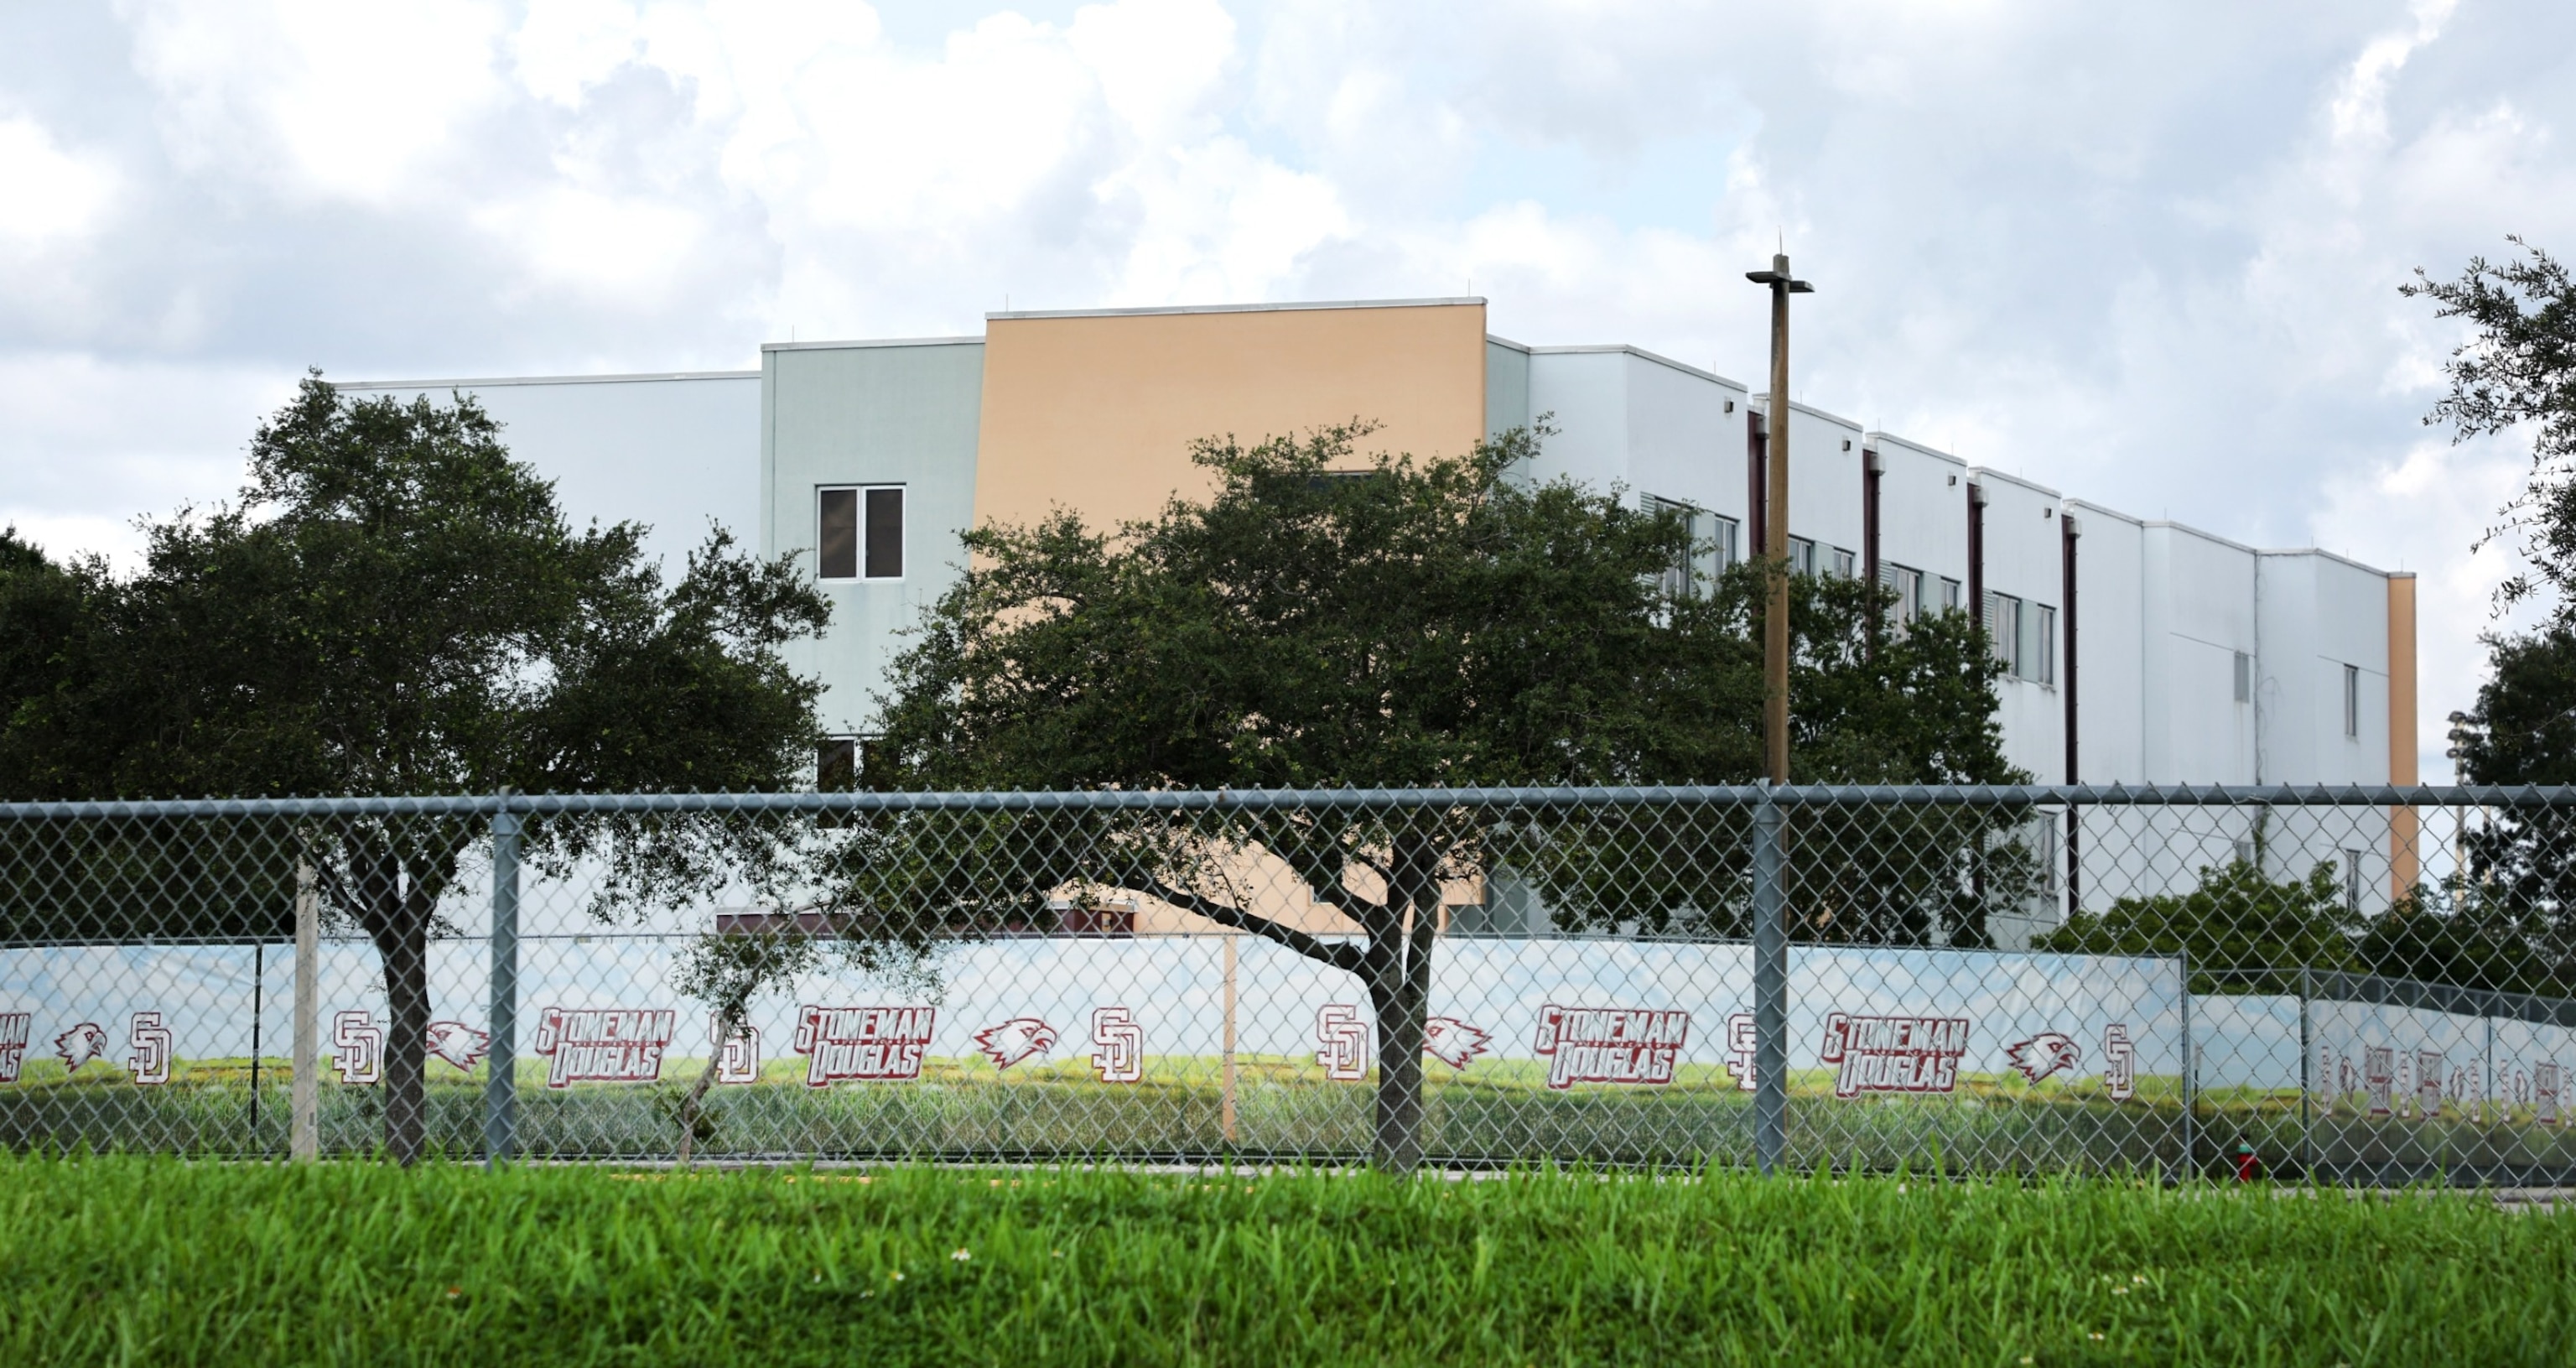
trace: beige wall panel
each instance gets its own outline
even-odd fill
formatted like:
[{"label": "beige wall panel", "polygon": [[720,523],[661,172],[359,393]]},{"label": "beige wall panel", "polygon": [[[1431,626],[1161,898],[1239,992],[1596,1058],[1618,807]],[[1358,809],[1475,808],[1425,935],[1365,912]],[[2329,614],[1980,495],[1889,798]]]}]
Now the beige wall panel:
[{"label": "beige wall panel", "polygon": [[1174,492],[1202,495],[1211,483],[1188,459],[1193,439],[1230,433],[1248,442],[1358,417],[1383,424],[1364,449],[1446,455],[1464,454],[1485,432],[1485,311],[1481,302],[1453,304],[990,319],[987,328],[975,504],[975,524],[1035,522],[1057,504],[1077,510],[1096,529],[1155,514]]},{"label": "beige wall panel", "polygon": [[[2391,784],[2403,786],[2418,784],[2416,578],[2410,573],[2395,573],[2388,578],[2389,759]],[[2412,807],[2391,809],[2391,897],[2402,898],[2413,894],[2421,873],[2419,814]]]}]

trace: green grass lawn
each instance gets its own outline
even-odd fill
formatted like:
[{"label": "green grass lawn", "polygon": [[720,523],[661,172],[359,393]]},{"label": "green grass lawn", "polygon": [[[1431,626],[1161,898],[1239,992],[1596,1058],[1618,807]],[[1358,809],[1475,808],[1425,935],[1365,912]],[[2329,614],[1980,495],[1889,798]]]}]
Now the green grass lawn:
[{"label": "green grass lawn", "polygon": [[0,1159],[0,1364],[966,1364],[2085,1363],[2556,1364],[2576,1350],[2576,1222],[2452,1193],[2357,1198],[2262,1188],[2160,1188],[2111,1182],[1649,1180],[1538,1174],[1478,1182],[1392,1182],[1368,1174],[1189,1178],[1108,1172],[927,1169],[633,1173],[605,1169],[231,1165],[148,1158]]}]

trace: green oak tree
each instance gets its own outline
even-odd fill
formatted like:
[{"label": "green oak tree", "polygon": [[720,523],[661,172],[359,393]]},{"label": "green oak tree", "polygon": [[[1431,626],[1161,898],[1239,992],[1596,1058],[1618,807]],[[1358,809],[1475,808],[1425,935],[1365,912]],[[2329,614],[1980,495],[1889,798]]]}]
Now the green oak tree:
[{"label": "green oak tree", "polygon": [[[2496,590],[2495,610],[2537,609],[2541,619],[2532,631],[2488,636],[2490,674],[2473,709],[2454,714],[2459,776],[2473,783],[2554,785],[2576,782],[2576,278],[2545,250],[2512,236],[2519,255],[2497,263],[2475,256],[2456,279],[2436,280],[2419,268],[2401,293],[2433,302],[2437,317],[2461,319],[2470,331],[2443,366],[2449,389],[2424,416],[2425,424],[2450,427],[2455,443],[2482,437],[2528,437],[2531,472],[2476,546],[2501,545],[2519,554],[2523,566]],[[2391,927],[2375,942],[2385,958],[2446,975],[2504,975],[2518,981],[2576,983],[2576,823],[2558,809],[2497,808],[2481,828],[2463,833],[2464,876],[2409,900],[2410,923]]]},{"label": "green oak tree", "polygon": [[2444,362],[2449,391],[2424,416],[2426,426],[2450,426],[2454,441],[2527,433],[2532,443],[2530,475],[2478,546],[2510,540],[2527,568],[2506,578],[2496,593],[2499,610],[2540,599],[2554,626],[2576,629],[2576,280],[2549,253],[2517,237],[2510,237],[2521,257],[2497,263],[2475,256],[2456,280],[2435,280],[2420,268],[2400,293],[2433,302],[2437,317],[2465,320],[2471,333]]},{"label": "green oak tree", "polygon": [[[0,777],[16,797],[382,794],[760,789],[790,787],[813,755],[815,686],[785,668],[778,647],[825,624],[829,608],[788,559],[761,564],[715,529],[672,584],[643,556],[639,525],[570,527],[548,482],[507,452],[499,427],[471,398],[352,401],[315,376],[253,436],[247,484],[235,505],[148,522],[143,570],[119,579],[97,564],[38,568],[12,546],[0,611],[50,623],[51,655],[23,673],[13,657]],[[274,920],[298,859],[312,863],[326,911],[362,929],[380,954],[390,1014],[382,1092],[387,1152],[408,1163],[424,1148],[427,948],[445,897],[480,849],[481,821],[389,817],[311,822],[296,837],[205,826],[133,833],[122,847],[181,865],[140,905],[86,896],[43,913],[52,935],[92,929],[103,906],[157,921],[162,934],[205,931],[207,882],[251,870],[244,896]],[[782,885],[796,864],[778,825],[713,816],[556,818],[530,828],[531,855],[562,868],[589,861],[600,914],[707,894],[732,879]],[[117,860],[55,858],[54,867],[116,865]]]},{"label": "green oak tree", "polygon": [[[879,701],[884,735],[875,752],[885,782],[912,789],[1220,789],[1749,782],[1761,766],[1760,569],[1740,568],[1672,593],[1670,570],[1705,562],[1682,519],[1609,492],[1522,478],[1539,436],[1517,431],[1454,458],[1360,455],[1364,425],[1257,443],[1206,439],[1193,452],[1214,487],[1204,500],[1172,499],[1157,517],[1101,531],[1062,511],[1033,526],[986,526],[967,534],[968,571],[923,617]],[[850,904],[952,925],[1009,925],[1069,886],[1135,890],[1350,973],[1370,999],[1378,1029],[1375,1157],[1400,1172],[1419,1162],[1425,1011],[1442,891],[1508,866],[1528,872],[1567,916],[1611,925],[1713,916],[1725,894],[1692,884],[1692,861],[1740,860],[1740,832],[1609,821],[1570,834],[1562,813],[1523,823],[1471,809],[1316,807],[1291,812],[1227,809],[1181,819],[1108,813],[950,817],[916,825],[910,860],[895,822]],[[2009,780],[1993,716],[1994,659],[1961,614],[1879,632],[1886,596],[1855,581],[1801,580],[1796,597],[1795,723],[1802,778],[1931,782]],[[1361,927],[1357,939],[1312,935],[1263,913],[1223,853],[1258,849]],[[1626,880],[1614,896],[1596,875],[1611,865],[1663,874]],[[1008,885],[958,869],[1011,872]]]}]

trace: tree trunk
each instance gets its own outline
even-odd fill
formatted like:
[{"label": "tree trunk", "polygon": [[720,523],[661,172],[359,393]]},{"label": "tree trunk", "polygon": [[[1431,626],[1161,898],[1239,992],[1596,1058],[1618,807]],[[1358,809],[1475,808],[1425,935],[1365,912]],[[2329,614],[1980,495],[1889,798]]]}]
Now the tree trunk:
[{"label": "tree trunk", "polygon": [[397,912],[389,935],[377,938],[390,1016],[382,1069],[386,1153],[400,1164],[411,1165],[422,1156],[425,1136],[425,1071],[430,1004],[426,973],[425,928],[403,912]]},{"label": "tree trunk", "polygon": [[424,871],[413,869],[406,889],[401,857],[383,839],[358,836],[350,839],[351,896],[358,919],[379,953],[390,1018],[382,1063],[381,1087],[387,1155],[405,1166],[417,1162],[424,1152],[426,1121],[425,1084],[427,1037],[431,1008],[426,971],[427,934],[436,899],[433,882]]},{"label": "tree trunk", "polygon": [[675,1113],[680,1132],[677,1164],[684,1169],[691,1164],[703,1101],[721,1070],[730,1037],[740,1025],[741,1011],[719,1012],[712,1051],[705,1067],[678,1104]]},{"label": "tree trunk", "polygon": [[1410,833],[1397,836],[1389,881],[1389,900],[1379,924],[1371,928],[1367,980],[1380,1041],[1374,1161],[1382,1171],[1407,1176],[1419,1167],[1423,1152],[1422,1129],[1424,1071],[1422,1063],[1432,952],[1437,929],[1440,860],[1430,842]]},{"label": "tree trunk", "polygon": [[[1399,939],[1373,945],[1369,991],[1379,1033],[1379,1078],[1376,1098],[1375,1165],[1385,1172],[1401,1175],[1413,1173],[1422,1159],[1423,1054],[1428,956],[1404,957],[1405,942]],[[1380,945],[1395,954],[1374,954]]]}]

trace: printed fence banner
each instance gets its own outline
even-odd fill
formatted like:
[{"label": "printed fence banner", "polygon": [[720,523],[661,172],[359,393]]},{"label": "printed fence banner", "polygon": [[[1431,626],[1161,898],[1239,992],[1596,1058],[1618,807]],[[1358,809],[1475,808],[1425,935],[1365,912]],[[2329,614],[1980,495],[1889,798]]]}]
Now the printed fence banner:
[{"label": "printed fence banner", "polygon": [[558,1090],[576,1082],[650,1083],[659,1080],[666,1050],[673,1039],[676,1011],[668,1008],[547,1008],[540,1015],[533,1045],[534,1053],[551,1061],[545,1086]]},{"label": "printed fence banner", "polygon": [[921,1006],[830,1007],[808,1006],[801,1008],[793,1038],[793,1051],[809,1057],[805,1085],[817,1089],[842,1081],[884,1082],[917,1080],[936,1029],[937,1008]]},{"label": "printed fence banner", "polygon": [[[741,1087],[758,1081],[762,1041],[791,1041],[806,1083],[920,1081],[930,1060],[972,1061],[998,1072],[1060,1058],[1061,1022],[1080,1023],[1078,1059],[1103,1081],[1137,1081],[1163,1061],[1215,1060],[1229,1029],[1220,937],[1028,938],[957,944],[934,959],[939,1000],[846,1005],[865,979],[810,973],[753,1002],[731,1040],[707,1032],[695,1052],[721,1057],[717,1080]],[[2179,1069],[2182,1004],[2177,966],[2168,960],[1946,950],[1799,946],[1790,952],[1789,1066],[1834,1097],[1952,1093],[1963,1078],[2014,1078],[2026,1087],[2092,1081],[2122,1094]],[[1751,955],[1744,944],[1568,939],[1460,938],[1439,945],[1424,1035],[1424,1057],[1446,1077],[1525,1065],[1552,1089],[1752,1088]],[[256,977],[249,946],[0,948],[0,1086],[35,1041],[51,1041],[68,1072],[98,1061],[172,1079],[192,1061],[280,1055],[291,1036],[292,948],[269,947]],[[547,1062],[547,1086],[657,1081],[678,1043],[677,1012],[706,1012],[673,990],[679,937],[526,937],[521,968],[523,1048]],[[1232,1031],[1238,1055],[1304,1061],[1319,1081],[1363,1085],[1376,1071],[1379,1027],[1353,977],[1257,938],[1239,937]],[[337,1080],[363,1086],[380,1080],[389,1019],[373,950],[363,942],[327,941],[320,952],[324,1052]],[[431,944],[428,1056],[456,1073],[476,1071],[488,1055],[483,944],[447,940]],[[2525,1093],[2551,1096],[2537,1056],[2519,1065]],[[2295,1017],[2274,1033],[2296,1042]]]}]

